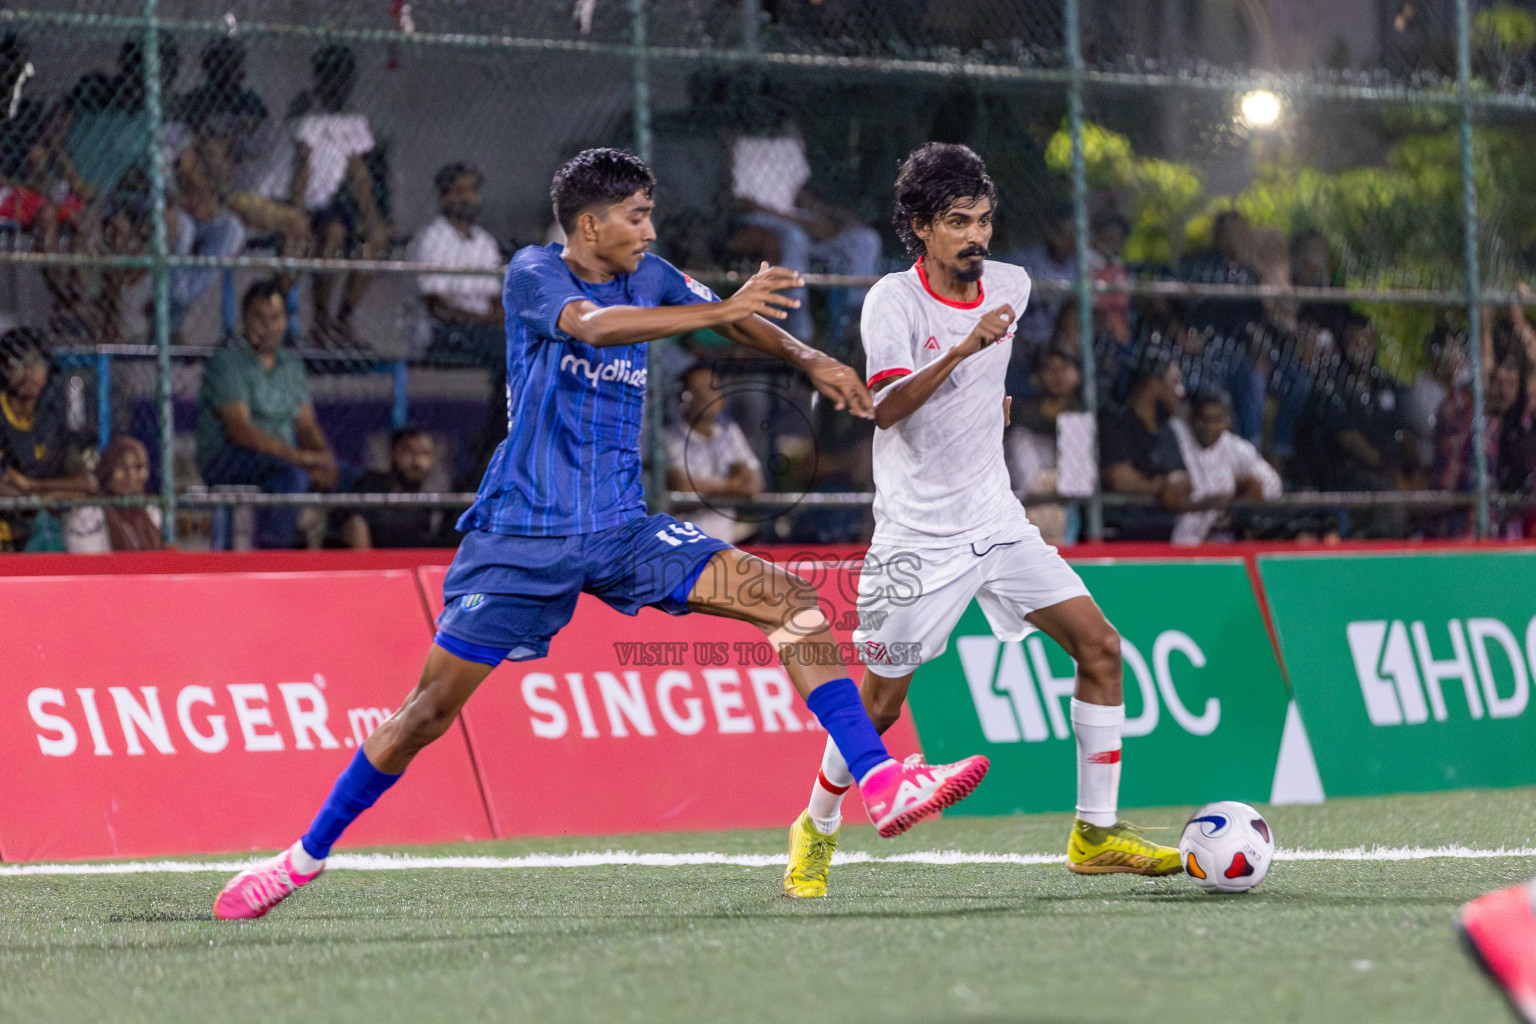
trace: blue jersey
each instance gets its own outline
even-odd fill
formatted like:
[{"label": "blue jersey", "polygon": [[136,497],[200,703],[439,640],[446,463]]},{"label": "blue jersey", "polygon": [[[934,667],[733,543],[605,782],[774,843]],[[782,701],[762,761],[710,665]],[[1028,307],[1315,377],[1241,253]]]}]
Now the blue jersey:
[{"label": "blue jersey", "polygon": [[570,302],[588,300],[601,306],[652,307],[718,301],[712,292],[655,255],[646,254],[637,270],[600,285],[582,281],[566,266],[559,244],[521,249],[510,261],[504,287],[506,322],[509,433],[492,458],[472,507],[459,519],[458,528],[521,536],[567,536],[609,529],[645,514],[640,451],[646,386],[647,343],[597,348],[579,341],[558,328],[559,315]]}]

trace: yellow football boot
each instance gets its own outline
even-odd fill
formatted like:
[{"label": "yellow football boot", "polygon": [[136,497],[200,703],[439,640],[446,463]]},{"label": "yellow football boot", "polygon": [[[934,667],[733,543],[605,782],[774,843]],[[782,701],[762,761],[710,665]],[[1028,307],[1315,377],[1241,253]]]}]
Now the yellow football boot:
[{"label": "yellow football boot", "polygon": [[826,895],[830,863],[837,844],[838,830],[829,835],[824,835],[816,830],[806,810],[793,825],[789,833],[789,857],[783,877],[783,889],[786,896],[793,898],[820,898]]},{"label": "yellow football boot", "polygon": [[1183,870],[1178,848],[1155,844],[1143,837],[1141,829],[1122,820],[1111,827],[1098,827],[1076,819],[1068,843],[1068,868],[1078,874],[1133,873],[1150,876],[1159,876],[1179,873]]}]

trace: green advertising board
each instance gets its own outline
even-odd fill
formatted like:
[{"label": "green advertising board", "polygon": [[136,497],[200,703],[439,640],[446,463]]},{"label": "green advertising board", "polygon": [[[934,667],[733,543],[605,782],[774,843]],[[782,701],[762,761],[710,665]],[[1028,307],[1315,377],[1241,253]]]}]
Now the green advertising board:
[{"label": "green advertising board", "polygon": [[[1281,758],[1283,733],[1291,750],[1305,752],[1299,719],[1288,716],[1289,698],[1242,560],[1082,563],[1075,566],[1122,638],[1126,703],[1121,805],[1199,804],[1219,799],[1267,801],[1277,793],[1277,766],[1297,758]],[[926,756],[937,763],[980,752],[992,758],[992,771],[976,793],[950,813],[982,815],[1072,810],[1076,797],[1075,743],[1068,714],[1073,685],[1073,663],[1061,648],[1038,632],[1010,644],[996,640],[978,606],[972,602],[942,656],[919,670],[908,698]],[[1303,784],[1298,799],[1322,799]]]},{"label": "green advertising board", "polygon": [[1530,708],[1531,676],[1536,670],[1536,552],[1432,553],[1319,557],[1267,556],[1257,560],[1294,694],[1315,749],[1317,766],[1328,795],[1353,795],[1536,783],[1536,711]]}]

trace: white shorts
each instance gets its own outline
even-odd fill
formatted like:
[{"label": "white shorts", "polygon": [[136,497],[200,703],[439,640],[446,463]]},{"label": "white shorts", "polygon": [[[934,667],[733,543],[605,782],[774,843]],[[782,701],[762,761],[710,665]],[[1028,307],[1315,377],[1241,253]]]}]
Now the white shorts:
[{"label": "white shorts", "polygon": [[1028,614],[1089,593],[1078,574],[1031,524],[1021,535],[1014,529],[998,536],[1009,539],[983,541],[952,548],[926,548],[879,545],[870,548],[859,580],[858,627],[852,635],[860,657],[869,671],[892,679],[907,674],[944,653],[950,636],[973,597],[977,600],[995,635],[1004,642],[1019,640],[1035,629],[1024,619]]}]

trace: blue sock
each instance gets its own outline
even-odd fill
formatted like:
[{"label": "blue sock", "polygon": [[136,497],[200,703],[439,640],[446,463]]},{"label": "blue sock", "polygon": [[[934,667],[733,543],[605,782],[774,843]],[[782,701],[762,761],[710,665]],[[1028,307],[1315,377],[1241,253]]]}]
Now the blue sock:
[{"label": "blue sock", "polygon": [[360,748],[349,765],[338,778],[329,796],[301,841],[304,849],[312,858],[323,859],[329,855],[332,846],[357,816],[374,804],[376,800],[400,778],[399,774],[384,773],[373,766]]},{"label": "blue sock", "polygon": [[806,699],[806,703],[833,740],[856,781],[861,780],[871,769],[891,758],[865,710],[858,689],[850,678],[839,678],[815,688]]}]

